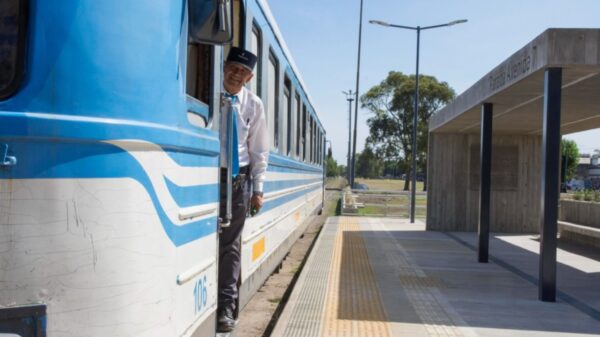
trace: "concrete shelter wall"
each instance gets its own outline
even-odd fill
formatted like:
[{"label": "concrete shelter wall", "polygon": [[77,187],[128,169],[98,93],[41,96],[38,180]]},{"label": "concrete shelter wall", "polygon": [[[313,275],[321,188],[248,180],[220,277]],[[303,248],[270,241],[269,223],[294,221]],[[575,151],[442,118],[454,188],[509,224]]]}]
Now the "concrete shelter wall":
[{"label": "concrete shelter wall", "polygon": [[[427,229],[442,231],[477,231],[479,208],[479,134],[463,134],[429,133]],[[491,207],[491,231],[496,232],[525,233],[537,233],[539,225],[541,170],[541,136],[505,135],[494,135],[492,152]]]},{"label": "concrete shelter wall", "polygon": [[430,133],[428,145],[428,169],[427,178],[428,182],[427,201],[427,215],[426,226],[427,230],[448,231],[466,231],[466,225],[467,213],[466,206],[468,175],[468,145],[469,138],[467,134],[452,134]]}]

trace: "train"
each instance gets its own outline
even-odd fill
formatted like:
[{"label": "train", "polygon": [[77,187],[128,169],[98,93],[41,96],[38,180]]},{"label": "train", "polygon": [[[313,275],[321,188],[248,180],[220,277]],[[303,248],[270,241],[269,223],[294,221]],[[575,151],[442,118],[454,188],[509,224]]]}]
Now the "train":
[{"label": "train", "polygon": [[219,181],[227,106],[222,87],[224,55],[235,45],[258,54],[257,70],[249,88],[262,98],[266,111],[271,149],[264,191],[265,204],[260,213],[247,219],[242,236],[242,262],[239,307],[243,307],[280,263],[313,216],[323,208],[326,132],[266,0],[183,0],[175,1],[99,0],[3,0],[0,4],[0,335],[27,337],[215,336],[217,297],[219,210]]}]

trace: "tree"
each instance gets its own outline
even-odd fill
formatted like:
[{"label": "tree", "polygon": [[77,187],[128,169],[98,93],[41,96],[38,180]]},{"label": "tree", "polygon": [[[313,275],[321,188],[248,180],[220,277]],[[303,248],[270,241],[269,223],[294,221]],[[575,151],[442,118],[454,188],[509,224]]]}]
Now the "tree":
[{"label": "tree", "polygon": [[382,160],[377,157],[370,147],[366,147],[363,152],[357,155],[357,162],[356,175],[365,178],[378,178],[382,176],[383,170],[384,165]]},{"label": "tree", "polygon": [[332,151],[329,147],[326,162],[326,176],[329,177],[334,177],[340,175],[338,164],[332,156]]},{"label": "tree", "polygon": [[386,160],[384,160],[384,166],[383,175],[386,176],[396,177],[400,177],[403,172],[399,166],[399,165],[398,161]]},{"label": "tree", "polygon": [[574,177],[579,161],[579,152],[578,147],[574,140],[562,139],[561,142],[561,153],[563,162],[564,182],[569,181]]},{"label": "tree", "polygon": [[[399,168],[410,176],[410,161],[412,154],[412,130],[414,106],[415,80],[415,75],[408,76],[400,72],[391,71],[381,83],[371,88],[360,98],[362,107],[369,109],[373,116],[366,120],[370,130],[370,134],[367,139],[367,143],[379,157],[386,161],[396,161]],[[433,113],[454,98],[456,92],[445,82],[439,82],[434,76],[422,75],[419,78],[419,104],[417,134],[417,152],[418,171],[426,172],[426,160],[428,129],[428,121]],[[408,191],[409,179],[406,179],[404,189]]]}]

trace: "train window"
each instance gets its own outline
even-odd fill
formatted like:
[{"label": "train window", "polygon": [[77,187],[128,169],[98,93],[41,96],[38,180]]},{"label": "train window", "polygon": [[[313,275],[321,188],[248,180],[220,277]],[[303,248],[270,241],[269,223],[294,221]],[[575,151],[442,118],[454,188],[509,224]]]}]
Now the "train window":
[{"label": "train window", "polygon": [[242,35],[244,30],[243,29],[242,23],[245,22],[243,15],[241,1],[239,0],[233,0],[233,28],[234,32],[233,37],[233,46],[239,47],[241,45],[240,43],[244,38]]},{"label": "train window", "polygon": [[314,145],[315,151],[314,149],[315,154],[314,163],[316,164],[318,163],[319,151],[319,146],[318,148],[319,140],[319,131],[317,126],[316,125],[316,120],[315,123],[315,128],[316,126],[315,133]]},{"label": "train window", "polygon": [[309,111],[308,118],[308,125],[307,146],[307,162],[311,163],[313,158],[312,148],[313,134],[313,128],[312,117]]},{"label": "train window", "polygon": [[306,105],[302,103],[302,122],[301,120],[302,126],[301,131],[300,142],[301,146],[300,150],[301,156],[301,160],[305,161],[307,156],[306,151],[306,146],[307,124],[307,116]]},{"label": "train window", "polygon": [[322,166],[326,166],[327,160],[327,139],[326,133],[323,133],[322,147],[323,151],[322,160]]},{"label": "train window", "polygon": [[311,114],[310,116],[309,122],[310,128],[310,136],[309,140],[310,140],[309,144],[310,148],[310,163],[313,163],[314,161],[314,120]]},{"label": "train window", "polygon": [[318,159],[318,146],[317,148],[318,140],[318,131],[317,127],[316,120],[313,120],[314,132],[313,146],[314,150],[313,149],[314,155],[313,162],[316,163],[317,163]]},{"label": "train window", "polygon": [[320,130],[319,129],[318,136],[316,145],[317,147],[317,163],[320,164],[321,164],[322,150],[321,146],[322,134]]},{"label": "train window", "polygon": [[325,162],[324,160],[326,152],[325,135],[325,134],[322,129],[321,138],[321,164],[322,166]]},{"label": "train window", "polygon": [[[317,124],[315,143],[315,163],[317,164],[319,163],[320,151],[319,145],[320,143],[320,131]],[[316,125],[316,120],[315,123]]]},{"label": "train window", "polygon": [[304,158],[306,162],[310,162],[310,136],[311,132],[310,127],[310,112],[305,106],[306,111],[305,118],[306,127],[304,136],[305,140],[303,145],[305,154],[304,153]]},{"label": "train window", "polygon": [[313,158],[312,155],[313,155],[312,150],[313,132],[313,128],[312,117],[309,112],[307,118],[308,116],[308,119],[307,124],[308,122],[307,131],[307,140],[306,144],[307,150],[307,155],[306,162],[311,163]]},{"label": "train window", "polygon": [[315,145],[316,153],[315,163],[319,164],[320,162],[321,149],[320,148],[320,137],[321,135],[320,130],[317,125],[317,136],[315,141]]},{"label": "train window", "polygon": [[257,63],[255,72],[255,76],[251,79],[250,86],[251,91],[260,97],[261,95],[261,90],[260,86],[262,75],[262,52],[261,54],[262,38],[261,31],[256,22],[253,23],[250,45],[250,51],[256,55],[257,55]]},{"label": "train window", "polygon": [[313,143],[313,148],[314,148],[313,152],[314,154],[313,163],[317,163],[318,152],[317,143],[317,139],[318,131],[316,123],[316,120],[313,119],[314,134]]},{"label": "train window", "polygon": [[282,142],[280,148],[282,154],[287,154],[287,150],[288,126],[287,127],[288,120],[289,98],[289,93],[288,89],[284,86],[283,99],[282,104],[283,110],[281,116],[282,128],[281,126]]},{"label": "train window", "polygon": [[291,135],[290,137],[291,129],[290,131],[291,117],[290,93],[291,87],[291,83],[287,75],[284,80],[283,104],[282,125],[282,130],[283,134],[282,141],[282,154],[288,155],[290,151],[290,143]]},{"label": "train window", "polygon": [[321,145],[320,147],[322,135],[320,130],[319,129],[318,133],[316,145],[317,149],[317,164],[321,164]]},{"label": "train window", "polygon": [[242,6],[239,0],[234,0],[232,4],[233,8],[233,36],[231,45],[224,45],[224,49],[223,47],[225,58],[228,54],[231,46],[239,47],[241,46],[240,41],[243,41],[243,31],[242,23],[245,21],[243,17]]},{"label": "train window", "polygon": [[310,144],[311,144],[312,129],[312,124],[310,118],[310,110],[307,109],[306,114],[306,142],[305,147],[306,145],[306,162],[310,164],[311,155],[312,155],[311,151],[312,151]]},{"label": "train window", "polygon": [[316,146],[317,150],[317,164],[320,164],[321,162],[321,146],[320,148],[321,140],[321,134],[320,130],[319,130],[317,138]]},{"label": "train window", "polygon": [[314,163],[315,163],[316,155],[316,149],[315,145],[316,135],[316,124],[314,118],[315,117],[311,117],[311,128],[312,132],[311,137],[311,162]]},{"label": "train window", "polygon": [[319,146],[320,148],[320,162],[321,166],[323,164],[324,150],[324,141],[323,143],[324,135],[322,130],[321,130]]},{"label": "train window", "polygon": [[320,136],[319,146],[320,150],[319,162],[321,165],[323,164],[324,150],[323,140],[324,136],[323,137],[323,132],[321,129]]},{"label": "train window", "polygon": [[302,114],[301,105],[302,105],[300,97],[301,96],[297,93],[295,96],[296,104],[295,115],[296,113],[296,122],[294,130],[295,135],[296,147],[296,158],[300,159],[301,157],[301,134],[302,118],[301,120]]},{"label": "train window", "polygon": [[297,145],[296,138],[297,130],[297,112],[298,98],[297,94],[292,96],[292,101],[290,105],[289,127],[288,140],[289,138],[288,155],[294,157],[298,154],[296,149]]},{"label": "train window", "polygon": [[268,75],[268,81],[267,85],[268,89],[267,104],[267,109],[268,115],[267,120],[269,128],[270,140],[272,144],[271,148],[275,149],[279,147],[278,138],[279,131],[278,128],[279,121],[278,100],[278,62],[272,50],[269,54]]},{"label": "train window", "polygon": [[24,0],[2,0],[0,3],[0,99],[4,99],[14,94],[20,85],[23,77],[25,56],[24,55],[26,42],[27,8],[28,1]]},{"label": "train window", "polygon": [[189,43],[188,48],[187,76],[186,79],[186,93],[190,96],[206,104],[209,104],[210,98],[210,91],[213,74],[211,69],[213,49],[212,46],[203,44]]},{"label": "train window", "polygon": [[317,134],[317,141],[315,142],[315,146],[317,149],[317,159],[314,161],[318,164],[322,163],[321,162],[321,131],[322,130],[318,129]]},{"label": "train window", "polygon": [[321,166],[325,166],[326,160],[325,161],[326,145],[326,138],[324,133],[322,133],[322,141],[321,145],[322,149],[323,153],[322,151],[321,162]]},{"label": "train window", "polygon": [[322,154],[321,143],[322,135],[320,129],[319,129],[316,146],[317,148],[317,164],[321,165],[321,158]]}]

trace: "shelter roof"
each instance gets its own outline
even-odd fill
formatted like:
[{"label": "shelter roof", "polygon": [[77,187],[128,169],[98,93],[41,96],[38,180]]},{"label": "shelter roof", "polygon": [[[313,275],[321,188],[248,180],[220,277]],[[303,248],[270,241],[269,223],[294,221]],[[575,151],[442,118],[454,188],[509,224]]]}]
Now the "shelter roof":
[{"label": "shelter roof", "polygon": [[492,70],[463,93],[431,117],[429,124],[429,132],[478,133],[480,129],[480,118],[481,104],[485,102],[494,104],[494,133],[513,134],[541,134],[544,97],[544,70],[551,67],[563,67],[562,76],[561,133],[566,134],[600,127],[600,29],[560,29],[552,28],[545,31]]}]

